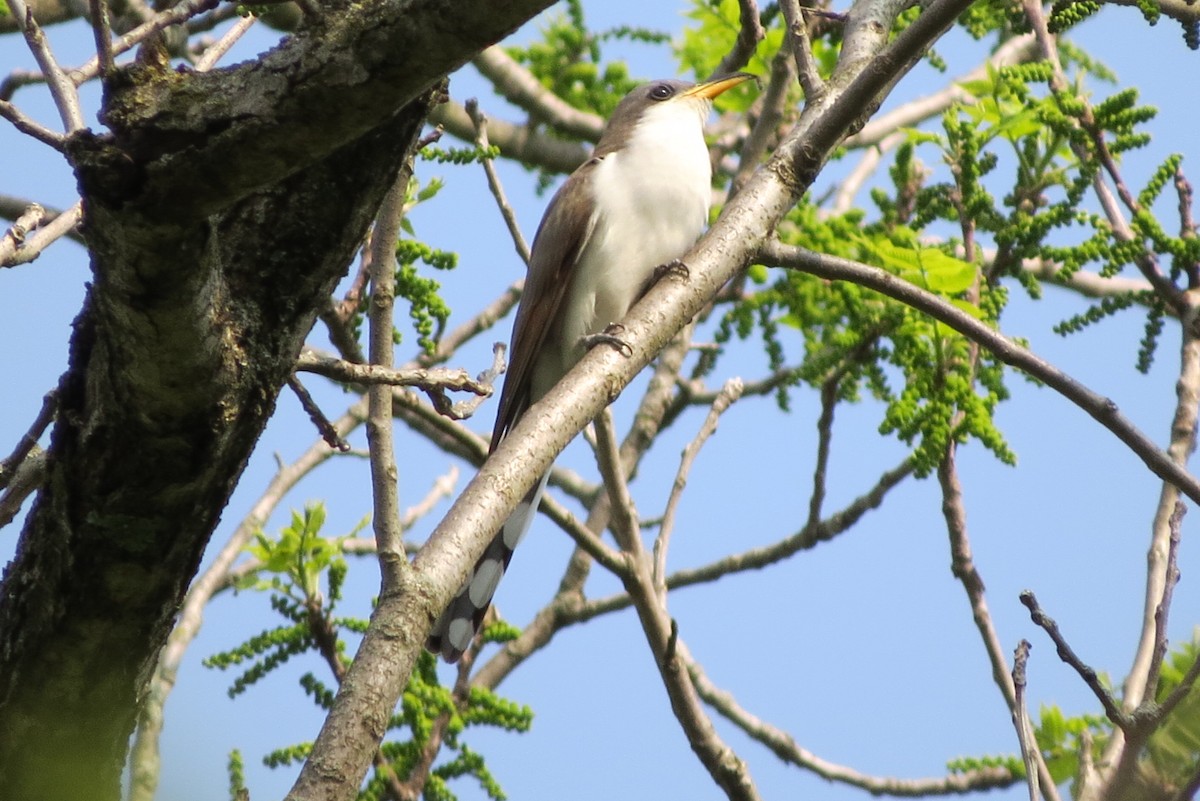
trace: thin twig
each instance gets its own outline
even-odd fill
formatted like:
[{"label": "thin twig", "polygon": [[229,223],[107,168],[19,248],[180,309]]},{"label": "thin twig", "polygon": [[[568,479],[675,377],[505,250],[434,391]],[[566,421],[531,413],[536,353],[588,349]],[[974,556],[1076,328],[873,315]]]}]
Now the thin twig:
[{"label": "thin twig", "polygon": [[813,470],[813,489],[810,496],[809,513],[806,526],[815,525],[820,519],[827,488],[827,471],[832,439],[834,414],[838,398],[839,381],[831,377],[822,383],[820,394],[821,411],[817,421],[818,444]]},{"label": "thin twig", "polygon": [[945,795],[959,795],[969,792],[1008,787],[1019,781],[1011,770],[1001,767],[988,767],[934,778],[913,779],[873,776],[825,759],[800,746],[787,732],[761,719],[741,706],[732,694],[716,686],[694,660],[688,659],[686,665],[701,699],[723,717],[785,762],[809,771],[825,780],[859,788],[875,795],[916,798]]},{"label": "thin twig", "polygon": [[819,70],[812,48],[804,13],[812,9],[802,9],[798,0],[781,0],[780,7],[783,13],[799,82],[805,94],[806,103],[820,99],[825,91],[825,84],[820,75]]},{"label": "thin twig", "polygon": [[203,54],[196,62],[194,68],[198,73],[210,70],[249,29],[256,22],[257,17],[250,15],[240,19],[215,43],[206,49]]},{"label": "thin twig", "polygon": [[696,435],[683,450],[679,466],[666,504],[661,526],[653,547],[653,580],[661,602],[665,603],[666,588],[666,563],[670,540],[673,531],[677,507],[691,469],[702,447],[717,429],[719,417],[740,398],[743,390],[743,383],[740,378],[733,377],[726,382]]},{"label": "thin twig", "polygon": [[6,232],[0,238],[0,264],[5,264],[24,243],[29,232],[41,224],[45,217],[45,210],[38,204],[32,203],[21,213]]},{"label": "thin twig", "polygon": [[[182,0],[184,1],[157,14],[152,20],[142,24],[113,41],[112,50],[114,57],[123,54],[143,41],[148,37],[174,25],[180,24],[197,15],[215,8],[219,4],[219,0]],[[77,86],[98,76],[100,72],[99,57],[94,57],[79,67],[71,70],[69,80]]]},{"label": "thin twig", "polygon": [[758,44],[766,35],[761,23],[759,11],[754,0],[739,0],[739,31],[731,50],[722,59],[710,77],[716,78],[730,74],[740,70],[748,64],[756,49]]},{"label": "thin twig", "polygon": [[317,428],[323,439],[330,447],[344,453],[350,451],[350,445],[338,435],[337,431],[296,375],[292,374],[288,380],[288,385],[297,397],[310,419]]},{"label": "thin twig", "polygon": [[112,34],[108,2],[104,0],[89,0],[89,6],[91,14],[91,22],[95,40],[99,68],[101,77],[107,77],[114,67],[114,57],[112,45]]},{"label": "thin twig", "polygon": [[730,196],[734,195],[747,181],[772,147],[778,142],[779,132],[784,121],[786,111],[789,107],[789,93],[794,80],[794,68],[786,47],[780,49],[772,59],[769,80],[758,104],[758,116],[745,139],[739,157],[738,167],[734,175]]},{"label": "thin twig", "polygon": [[76,88],[65,74],[55,58],[41,29],[24,0],[9,0],[8,5],[12,15],[23,34],[30,49],[47,80],[50,91],[64,127],[68,134],[85,128]]},{"label": "thin twig", "polygon": [[0,261],[0,266],[9,267],[33,261],[51,244],[61,238],[73,234],[82,216],[82,207],[80,202],[76,202],[73,206],[36,230],[15,253],[8,258]]},{"label": "thin twig", "polygon": [[7,487],[13,476],[21,464],[37,445],[37,441],[42,435],[52,420],[57,409],[58,390],[51,390],[44,395],[42,405],[37,415],[27,431],[23,434],[11,454],[0,463],[0,489]]},{"label": "thin twig", "polygon": [[1034,753],[1038,748],[1029,717],[1025,698],[1027,665],[1031,644],[1022,638],[1014,652],[1014,661],[1011,678],[1013,682],[1015,699],[1014,712],[1014,721],[1024,764],[1030,801],[1039,801],[1039,788],[1037,762]]},{"label": "thin twig", "polygon": [[297,359],[296,370],[318,374],[336,381],[369,386],[381,385],[403,387],[414,387],[426,392],[441,391],[466,391],[482,397],[489,397],[493,391],[492,385],[473,378],[465,369],[407,367],[403,368],[384,367],[378,364],[359,364],[323,355],[306,347]]},{"label": "thin twig", "polygon": [[[952,561],[952,572],[962,585],[967,595],[973,619],[982,641],[992,672],[993,681],[998,687],[1014,721],[1019,721],[1023,713],[1020,709],[1013,674],[1009,671],[1001,643],[986,600],[984,583],[974,563],[968,532],[964,499],[956,465],[956,445],[952,440],[947,447],[945,454],[937,469],[937,474],[942,496],[942,508],[949,538]],[[1040,751],[1036,748],[1023,753],[1035,763],[1031,773],[1037,773],[1039,786],[1043,788],[1047,801],[1058,801],[1058,792]]]},{"label": "thin twig", "polygon": [[540,83],[533,74],[510,56],[498,44],[483,50],[471,61],[481,74],[491,82],[498,93],[539,120],[561,131],[593,142],[598,140],[604,127],[604,120],[597,115],[576,109]]},{"label": "thin twig", "polygon": [[638,518],[621,463],[612,416],[608,407],[594,420],[596,432],[596,459],[613,507],[613,534],[623,551],[635,556],[644,552]]},{"label": "thin twig", "polygon": [[[668,590],[712,582],[728,575],[764,568],[787,559],[801,551],[811,549],[848,531],[869,511],[880,506],[887,493],[914,472],[911,461],[906,459],[901,465],[884,473],[870,490],[827,518],[814,525],[807,525],[799,531],[773,544],[729,555],[701,567],[680,570],[667,576],[666,583]],[[632,600],[626,592],[596,599],[570,611],[564,625],[586,621],[631,606]]]},{"label": "thin twig", "polygon": [[1044,613],[1032,591],[1026,590],[1019,594],[1020,602],[1029,610],[1032,622],[1045,631],[1055,645],[1059,658],[1077,672],[1100,702],[1109,718],[1116,726],[1124,731],[1132,727],[1132,720],[1121,708],[1120,704],[1104,686],[1095,670],[1086,664],[1078,657],[1062,635],[1055,621]]},{"label": "thin twig", "polygon": [[[508,201],[492,159],[484,157],[481,161],[487,179],[488,185],[512,239],[515,249],[522,260],[528,267],[531,256],[529,247],[521,231],[515,212]],[[477,99],[472,98],[465,103],[466,110],[475,126],[476,136],[475,141],[479,148],[486,151],[491,147],[488,136],[488,118],[479,107]]]},{"label": "thin twig", "polygon": [[43,143],[60,152],[65,151],[66,137],[44,126],[23,114],[16,106],[5,100],[0,100],[0,116],[7,120],[19,131]]}]

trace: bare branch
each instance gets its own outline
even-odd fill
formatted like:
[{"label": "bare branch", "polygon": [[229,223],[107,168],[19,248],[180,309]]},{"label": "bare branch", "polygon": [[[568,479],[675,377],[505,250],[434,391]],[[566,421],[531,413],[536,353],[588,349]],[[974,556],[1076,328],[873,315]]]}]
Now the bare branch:
[{"label": "bare branch", "polygon": [[[1197,234],[1197,227],[1193,214],[1193,189],[1182,170],[1182,163],[1176,169],[1173,183],[1175,187],[1178,199],[1178,208],[1180,219],[1180,238],[1185,239],[1195,238]],[[1194,263],[1183,265],[1189,280],[1189,288],[1195,289],[1200,287],[1200,264]]]},{"label": "bare branch", "polygon": [[637,513],[630,495],[616,440],[615,429],[610,408],[605,408],[595,420],[596,438],[595,454],[613,509],[612,531],[622,550],[636,559],[640,559],[644,552]]},{"label": "bare branch", "polygon": [[689,658],[687,666],[698,694],[707,704],[753,739],[766,747],[785,762],[810,771],[826,780],[860,788],[874,795],[916,797],[963,794],[969,792],[1008,787],[1019,781],[1010,770],[1000,767],[983,768],[929,779],[905,779],[872,776],[824,759],[803,748],[786,732],[762,720],[741,707],[732,694],[715,686],[698,665]]},{"label": "bare branch", "polygon": [[814,526],[819,521],[826,492],[827,467],[831,449],[834,413],[836,408],[839,383],[836,379],[831,378],[823,382],[820,393],[821,413],[818,418],[817,425],[818,440],[816,457],[814,461],[813,476],[813,487],[809,503],[809,514],[805,526]]},{"label": "bare branch", "polygon": [[[986,600],[984,583],[974,563],[967,526],[965,505],[956,465],[956,444],[951,440],[937,469],[937,475],[942,495],[942,508],[949,538],[952,561],[952,572],[962,585],[968,597],[973,620],[981,638],[992,672],[992,676],[1018,729],[1018,736],[1023,745],[1028,727],[1023,720],[1024,710],[1020,707],[1015,684],[1016,673],[1010,673],[995,625]],[[1036,779],[1048,801],[1058,801],[1057,789],[1039,749],[1023,749],[1023,755],[1037,769],[1029,771]]]},{"label": "bare branch", "polygon": [[[382,578],[382,593],[399,587],[410,564],[405,555],[399,522],[398,473],[394,450],[392,389],[386,385],[376,384],[368,388],[368,414],[366,430],[370,452],[373,510],[373,523]],[[371,280],[369,355],[371,363],[387,370],[394,365],[394,329],[393,312],[396,262],[395,253],[411,171],[411,159],[403,167],[380,207],[371,238]]]},{"label": "bare branch", "polygon": [[798,79],[805,94],[806,101],[820,98],[825,93],[825,84],[819,73],[818,66],[814,55],[806,21],[799,0],[781,0],[780,6],[786,22],[788,36]]},{"label": "bare branch", "polygon": [[739,31],[733,46],[721,61],[710,77],[715,78],[735,72],[746,66],[753,55],[759,42],[766,36],[761,23],[758,9],[754,0],[738,0],[739,8]]},{"label": "bare branch", "polygon": [[16,468],[8,478],[4,492],[0,496],[0,529],[14,520],[22,505],[27,498],[42,487],[46,476],[47,457],[45,451],[39,446],[35,446],[24,460]]},{"label": "bare branch", "polygon": [[[40,225],[44,228],[53,223],[65,213],[70,215],[71,226],[63,233],[56,233],[54,239],[64,236],[80,244],[87,244],[75,226],[78,222],[80,217],[80,210],[78,203],[66,212],[56,208],[40,203],[35,203],[43,209],[42,219]],[[31,205],[35,205],[34,201],[9,195],[0,194],[0,218],[16,221],[26,210]],[[31,237],[27,234],[24,246],[29,247],[31,242],[39,239],[40,229]],[[65,221],[59,225],[66,225]],[[42,249],[47,245],[41,245]]]},{"label": "bare branch", "polygon": [[206,49],[203,54],[196,62],[194,68],[198,71],[209,71],[249,29],[257,21],[257,17],[249,15],[238,20],[217,42]]},{"label": "bare branch", "polygon": [[112,46],[112,34],[108,3],[107,0],[89,0],[91,22],[95,40],[99,68],[101,76],[107,76],[114,67],[114,56]]},{"label": "bare branch", "polygon": [[288,385],[297,397],[308,416],[317,428],[323,439],[330,447],[343,453],[351,451],[350,445],[338,435],[333,425],[324,414],[303,384],[294,373],[288,380]]},{"label": "bare branch", "polygon": [[734,377],[726,382],[712,406],[695,438],[684,448],[680,462],[665,509],[661,526],[653,548],[653,581],[661,602],[665,603],[666,591],[666,562],[670,538],[673,531],[676,510],[690,470],[703,446],[716,430],[719,418],[742,395],[743,385],[741,379]]},{"label": "bare branch", "polygon": [[[884,473],[872,489],[852,502],[846,507],[814,525],[807,525],[796,533],[773,544],[724,557],[701,567],[677,571],[666,578],[666,585],[669,590],[711,582],[730,574],[760,569],[788,558],[801,550],[808,550],[847,531],[868,511],[879,506],[889,490],[911,474],[913,469],[910,461],[906,460],[902,465]],[[629,594],[623,593],[591,601],[570,612],[570,623],[583,622],[592,618],[628,607],[632,603]]]},{"label": "bare branch", "polygon": [[0,100],[0,116],[9,121],[19,131],[43,143],[60,152],[64,152],[66,137],[44,126],[23,114],[16,106],[5,100]]},{"label": "bare branch", "polygon": [[455,391],[466,391],[482,397],[489,397],[493,391],[492,385],[471,377],[465,369],[411,367],[399,368],[386,367],[376,364],[359,364],[323,355],[309,348],[305,348],[297,359],[296,366],[297,371],[310,372],[341,382],[371,386],[414,387],[426,392]]},{"label": "bare branch", "polygon": [[[589,151],[587,147],[577,142],[565,140],[537,130],[531,125],[519,125],[501,120],[492,119],[489,123],[489,138],[492,144],[499,147],[504,157],[553,172],[570,173],[588,158]],[[446,131],[464,142],[474,142],[475,128],[464,106],[451,101],[435,106],[430,115],[430,122],[445,127]]]},{"label": "bare branch", "polygon": [[82,216],[82,205],[77,202],[74,206],[41,226],[13,253],[7,258],[0,261],[0,267],[10,267],[33,261],[51,244],[59,238],[74,234],[71,238],[77,238],[76,228]]},{"label": "bare branch", "polygon": [[50,91],[67,134],[86,128],[75,87],[67,77],[55,58],[41,29],[24,0],[10,0],[8,6],[40,68],[47,79]]},{"label": "bare branch", "polygon": [[57,390],[51,390],[44,395],[42,405],[32,424],[19,440],[12,453],[0,463],[0,489],[7,487],[16,471],[38,444],[37,442],[53,419],[58,405],[58,395]]},{"label": "bare branch", "polygon": [[45,216],[45,210],[39,205],[33,202],[18,217],[10,228],[0,238],[0,264],[6,264],[24,243],[29,232],[41,224]]},{"label": "bare branch", "polygon": [[1029,611],[1032,622],[1045,631],[1055,645],[1060,659],[1074,669],[1092,691],[1104,708],[1107,716],[1121,730],[1126,731],[1132,727],[1132,722],[1113,695],[1104,687],[1095,670],[1086,664],[1078,657],[1062,635],[1056,623],[1042,611],[1033,592],[1025,589],[1019,596],[1021,602]]},{"label": "bare branch", "polygon": [[[1128,675],[1123,686],[1123,703],[1126,710],[1135,709],[1146,697],[1152,697],[1154,689],[1150,674],[1155,673],[1161,641],[1159,616],[1173,584],[1170,574],[1170,555],[1173,532],[1177,532],[1176,518],[1179,501],[1177,489],[1166,483],[1161,490],[1151,530],[1151,540],[1147,554],[1147,571],[1138,647]],[[1176,390],[1177,398],[1170,430],[1169,456],[1176,465],[1185,466],[1196,445],[1197,426],[1200,421],[1200,340],[1195,329],[1198,310],[1190,305],[1181,325],[1183,337]]]},{"label": "bare branch", "polygon": [[39,72],[21,69],[13,69],[0,83],[0,101],[10,101],[16,90],[24,86],[45,82],[45,76]]},{"label": "bare branch", "polygon": [[1014,721],[1025,768],[1030,801],[1039,801],[1039,775],[1035,753],[1038,749],[1032,725],[1029,718],[1025,697],[1026,683],[1026,672],[1029,653],[1031,646],[1027,640],[1022,639],[1015,650],[1013,667],[1011,675],[1014,689]]},{"label": "bare branch", "polygon": [[598,140],[604,127],[604,120],[597,115],[581,111],[571,106],[542,85],[532,74],[513,59],[499,45],[483,49],[471,62],[494,86],[497,92],[516,105],[527,111],[537,120],[545,123],[563,132],[594,142]]},{"label": "bare branch", "polygon": [[[528,266],[530,259],[529,247],[522,233],[514,211],[508,201],[491,158],[481,159],[489,187],[512,239],[515,248],[522,261]],[[486,150],[490,147],[487,128],[488,118],[479,107],[476,99],[467,100],[466,110],[475,126],[476,133],[475,142],[481,149]]]}]

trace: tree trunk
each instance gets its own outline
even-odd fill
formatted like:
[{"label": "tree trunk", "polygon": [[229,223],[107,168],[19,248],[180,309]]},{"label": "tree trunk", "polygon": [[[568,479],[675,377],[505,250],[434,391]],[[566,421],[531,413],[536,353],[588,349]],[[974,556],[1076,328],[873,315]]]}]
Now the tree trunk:
[{"label": "tree trunk", "polygon": [[115,135],[76,134],[69,147],[84,202],[84,220],[94,278],[74,330],[48,454],[48,471],[0,590],[0,799],[115,799],[137,705],[200,558],[316,317],[361,242],[379,203],[420,133],[439,78],[540,10],[547,0],[503,3],[428,1],[325,7],[328,15],[259,60],[216,73],[185,73],[142,63],[109,74],[102,117]]}]

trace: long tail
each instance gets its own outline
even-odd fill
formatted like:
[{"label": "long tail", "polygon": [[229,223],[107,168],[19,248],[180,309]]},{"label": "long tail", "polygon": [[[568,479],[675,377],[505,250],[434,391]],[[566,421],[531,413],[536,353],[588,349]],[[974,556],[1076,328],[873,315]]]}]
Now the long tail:
[{"label": "long tail", "polygon": [[454,663],[470,645],[490,605],[495,592],[515,549],[525,535],[534,517],[549,476],[548,471],[518,505],[486,548],[466,583],[436,622],[426,644],[427,649],[442,656],[447,662]]}]

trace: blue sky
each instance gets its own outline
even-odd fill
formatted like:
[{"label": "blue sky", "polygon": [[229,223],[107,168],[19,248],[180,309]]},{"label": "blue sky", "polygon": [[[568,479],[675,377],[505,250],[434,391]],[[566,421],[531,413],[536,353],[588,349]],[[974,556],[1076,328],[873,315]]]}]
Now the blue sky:
[{"label": "blue sky", "polygon": [[[1007,711],[993,683],[961,587],[953,580],[935,483],[909,480],[848,535],[773,569],[677,593],[670,606],[692,651],[716,683],[820,756],[870,773],[912,777],[940,775],[948,758],[1016,751]],[[1138,624],[1147,533],[1159,485],[1126,447],[1059,396],[1010,374],[1012,397],[997,418],[1020,461],[1016,469],[1000,465],[975,445],[962,450],[961,466],[975,556],[1006,651],[1024,636],[1034,644],[1030,673],[1030,706],[1054,702],[1070,714],[1095,713],[1098,705],[1029,621],[1016,593],[1031,587],[1085,660],[1120,680],[1130,660]],[[471,739],[512,799],[719,798],[678,730],[633,615],[626,611],[567,631],[502,685],[500,693],[534,707],[537,717],[528,735],[481,732]],[[212,603],[166,710],[162,800],[224,798],[226,756],[231,747],[243,750],[253,799],[281,796],[293,774],[259,767],[263,752],[314,736],[321,717],[295,686],[298,675],[323,668],[311,659],[289,666],[234,702],[224,696],[230,677],[200,668],[200,659],[274,623],[263,598],[223,596]],[[779,417],[770,399],[747,398],[726,415],[690,477],[671,555],[672,568],[700,564],[732,550],[776,540],[802,525],[815,447],[816,397],[800,391],[791,416]],[[6,377],[0,443],[15,443],[64,367],[67,342],[88,276],[83,250],[64,242],[33,264],[0,273],[0,363]],[[1050,288],[1040,304],[1018,299],[1004,320],[1007,334],[1026,337],[1035,351],[1115,401],[1150,437],[1165,442],[1172,408],[1177,338],[1169,326],[1154,370],[1144,378],[1133,370],[1142,318],[1122,316],[1066,341],[1050,332],[1051,325],[1083,307],[1074,296]],[[1200,85],[1180,77],[1196,74],[1198,54],[1186,50],[1174,23],[1148,28],[1133,9],[1112,7],[1081,27],[1076,38],[1161,109],[1151,150],[1128,155],[1124,167],[1138,186],[1168,152],[1183,152],[1194,183]],[[411,219],[423,240],[460,253],[459,270],[440,276],[457,323],[521,274],[521,267],[477,167],[426,165],[420,178],[445,177],[447,189]],[[838,408],[828,507],[837,509],[903,457],[903,447],[877,433],[879,408],[867,404]],[[521,625],[553,594],[569,544],[550,524],[538,521],[497,596],[504,616]],[[219,545],[258,496],[275,470],[275,455],[293,460],[315,436],[293,398],[285,394],[213,541]],[[330,534],[348,531],[370,510],[365,461],[340,458],[303,482],[267,526],[275,529],[307,500],[327,502]],[[0,191],[64,206],[73,201],[71,173],[52,151],[30,147],[7,125],[0,125]],[[764,797],[862,798],[864,794],[800,773],[718,721],[718,729],[747,762]],[[695,414],[678,424],[649,455],[633,494],[643,517],[660,513],[681,450],[699,426]],[[678,31],[682,3],[585,2],[589,22],[597,28],[626,24]],[[400,432],[401,503],[412,505],[454,460]],[[1188,519],[1170,635],[1178,641],[1200,622],[1200,593],[1186,580],[1198,564]],[[523,170],[505,165],[501,175],[528,237],[535,230],[544,202]],[[674,73],[668,52],[643,45],[613,51],[630,59],[633,74],[648,78]],[[491,116],[515,118],[468,67],[451,82],[456,99],[479,95]],[[354,562],[346,611],[361,610],[378,585],[373,564]],[[937,47],[954,75],[974,67],[979,54],[960,36]],[[461,354],[457,363],[475,372],[488,364],[490,341],[508,337],[508,322]],[[764,359],[746,345],[716,378],[761,375]],[[920,67],[888,105],[935,90],[937,73]],[[91,38],[76,26],[52,32],[58,52],[84,54]],[[561,460],[591,479],[597,474],[584,445],[576,441]],[[23,90],[16,101],[50,125],[56,120],[37,90]],[[328,412],[336,415],[346,396],[307,381]],[[232,57],[247,58],[272,43],[262,30]],[[597,571],[587,588],[596,597],[620,589]],[[7,558],[15,544],[16,525],[0,533],[0,557]],[[470,427],[490,431],[492,407],[486,404]],[[476,787],[456,786],[463,800],[485,797]],[[628,423],[629,399],[617,404],[617,424]],[[436,513],[414,533],[418,539],[436,523]],[[997,797],[1021,798],[1020,788]]]}]

